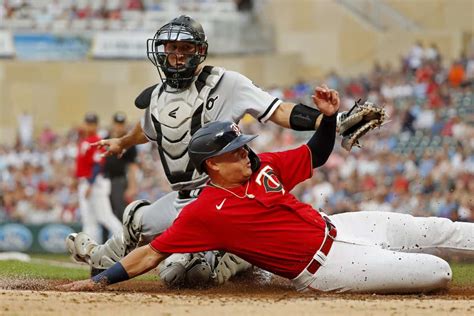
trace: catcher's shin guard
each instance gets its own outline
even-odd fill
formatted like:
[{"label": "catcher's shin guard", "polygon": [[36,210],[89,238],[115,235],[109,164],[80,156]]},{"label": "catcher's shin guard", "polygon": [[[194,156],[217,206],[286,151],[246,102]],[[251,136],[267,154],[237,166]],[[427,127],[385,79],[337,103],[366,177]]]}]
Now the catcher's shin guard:
[{"label": "catcher's shin guard", "polygon": [[[141,226],[142,212],[139,208],[150,204],[150,202],[143,200],[138,200],[129,204],[124,211],[123,218],[123,232],[113,236],[104,244],[96,246],[90,249],[87,263],[93,268],[100,272],[101,269],[106,269],[110,267],[120,260],[131,251],[137,247],[138,242],[140,239],[142,224]],[[91,273],[94,274],[94,269]]]},{"label": "catcher's shin guard", "polygon": [[140,240],[142,229],[142,213],[143,212],[139,211],[141,207],[146,206],[151,204],[148,200],[141,199],[143,200],[137,200],[131,203],[125,208],[122,219],[123,223],[123,234],[124,242],[127,246],[128,250],[129,251],[133,250],[137,245]]}]

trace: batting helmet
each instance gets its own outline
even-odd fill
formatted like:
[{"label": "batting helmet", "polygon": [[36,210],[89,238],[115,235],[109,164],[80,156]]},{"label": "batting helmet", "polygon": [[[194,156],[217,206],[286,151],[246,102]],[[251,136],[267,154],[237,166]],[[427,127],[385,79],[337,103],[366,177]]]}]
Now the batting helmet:
[{"label": "batting helmet", "polygon": [[252,170],[255,171],[259,169],[260,161],[258,157],[246,144],[258,136],[256,135],[243,135],[236,123],[226,121],[222,122],[218,121],[208,123],[201,127],[192,137],[188,146],[188,151],[190,159],[197,171],[201,173],[206,171],[203,166],[204,162],[209,158],[217,156],[232,151],[241,147],[245,147],[248,151],[248,156],[250,160]]},{"label": "batting helmet", "polygon": [[[163,26],[156,32],[153,38],[147,40],[147,54],[148,58],[157,68],[161,79],[166,88],[168,86],[174,88],[169,92],[179,92],[189,87],[193,80],[196,69],[207,57],[208,46],[207,39],[201,24],[192,18],[186,15],[181,15]],[[193,53],[185,54],[185,66],[170,65],[168,56],[177,54],[173,52],[167,53],[165,49],[166,42],[187,42],[193,44],[195,48]],[[163,70],[164,77],[161,72]]]}]

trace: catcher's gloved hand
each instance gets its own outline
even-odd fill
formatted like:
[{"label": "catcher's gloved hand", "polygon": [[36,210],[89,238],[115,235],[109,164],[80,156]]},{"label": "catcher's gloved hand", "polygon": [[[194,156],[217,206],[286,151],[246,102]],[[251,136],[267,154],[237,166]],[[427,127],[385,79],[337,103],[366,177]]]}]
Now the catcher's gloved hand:
[{"label": "catcher's gloved hand", "polygon": [[355,104],[350,111],[341,113],[340,117],[338,119],[337,126],[339,133],[343,138],[341,145],[348,151],[350,151],[354,145],[360,147],[359,139],[371,130],[381,126],[386,118],[385,109],[377,106],[375,104],[368,102],[362,104],[359,99]]}]

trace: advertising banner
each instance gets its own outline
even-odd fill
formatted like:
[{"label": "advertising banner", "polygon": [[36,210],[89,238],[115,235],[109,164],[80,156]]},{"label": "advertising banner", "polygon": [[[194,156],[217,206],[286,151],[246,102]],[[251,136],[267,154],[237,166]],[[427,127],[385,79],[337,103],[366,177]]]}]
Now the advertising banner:
[{"label": "advertising banner", "polygon": [[152,38],[154,34],[149,32],[99,32],[94,35],[92,44],[91,55],[93,58],[108,59],[146,59],[147,39]]},{"label": "advertising banner", "polygon": [[80,60],[86,58],[90,48],[90,41],[88,38],[74,35],[37,34],[36,34],[14,34],[14,42],[16,53],[16,58],[22,60],[45,60],[49,61],[60,60]]},{"label": "advertising banner", "polygon": [[71,233],[80,231],[81,226],[78,224],[69,225],[57,223],[53,223],[41,225],[26,225],[18,223],[4,223],[0,225],[0,252],[12,251],[17,252],[42,253],[66,253],[65,238]]}]

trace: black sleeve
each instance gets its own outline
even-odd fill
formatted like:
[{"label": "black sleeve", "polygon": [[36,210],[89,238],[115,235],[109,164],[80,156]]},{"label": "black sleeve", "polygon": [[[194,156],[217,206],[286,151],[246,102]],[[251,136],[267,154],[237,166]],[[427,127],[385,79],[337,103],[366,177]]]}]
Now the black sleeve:
[{"label": "black sleeve", "polygon": [[324,116],[318,128],[307,144],[311,151],[312,155],[312,163],[314,169],[321,166],[326,162],[330,155],[334,147],[335,141],[336,131],[337,113],[329,117]]}]

